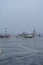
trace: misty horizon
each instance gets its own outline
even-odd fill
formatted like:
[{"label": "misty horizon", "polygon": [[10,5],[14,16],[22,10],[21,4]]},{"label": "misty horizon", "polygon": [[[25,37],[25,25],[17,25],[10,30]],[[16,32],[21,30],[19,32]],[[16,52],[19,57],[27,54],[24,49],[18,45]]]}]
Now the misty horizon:
[{"label": "misty horizon", "polygon": [[33,31],[35,28],[36,32],[41,33],[43,33],[43,28],[42,30],[43,26],[43,7],[42,9],[43,5],[43,0],[0,0],[0,33],[5,33],[5,28],[7,27],[9,33],[13,33],[11,34],[17,33],[28,32],[28,33]]}]

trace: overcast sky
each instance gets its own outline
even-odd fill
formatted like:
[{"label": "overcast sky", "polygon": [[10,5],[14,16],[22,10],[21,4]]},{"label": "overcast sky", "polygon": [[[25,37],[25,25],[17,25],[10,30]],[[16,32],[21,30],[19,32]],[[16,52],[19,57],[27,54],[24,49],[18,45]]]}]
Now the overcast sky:
[{"label": "overcast sky", "polygon": [[35,30],[36,28],[36,31],[41,33],[42,32],[43,34],[43,0],[0,0],[0,33],[4,33],[5,31],[6,26],[8,28],[8,32],[11,33],[15,34],[14,33],[28,32],[32,32],[34,28]]}]

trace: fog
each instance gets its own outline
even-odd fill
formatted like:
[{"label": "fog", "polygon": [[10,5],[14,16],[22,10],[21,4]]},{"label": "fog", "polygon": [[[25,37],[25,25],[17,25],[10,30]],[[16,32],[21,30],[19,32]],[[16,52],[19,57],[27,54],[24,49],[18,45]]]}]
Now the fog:
[{"label": "fog", "polygon": [[43,33],[43,28],[42,30],[43,26],[43,0],[0,0],[0,33],[5,33],[5,28],[9,29],[8,30],[8,33],[12,33],[12,34],[24,32],[31,32],[35,29],[38,33]]}]

